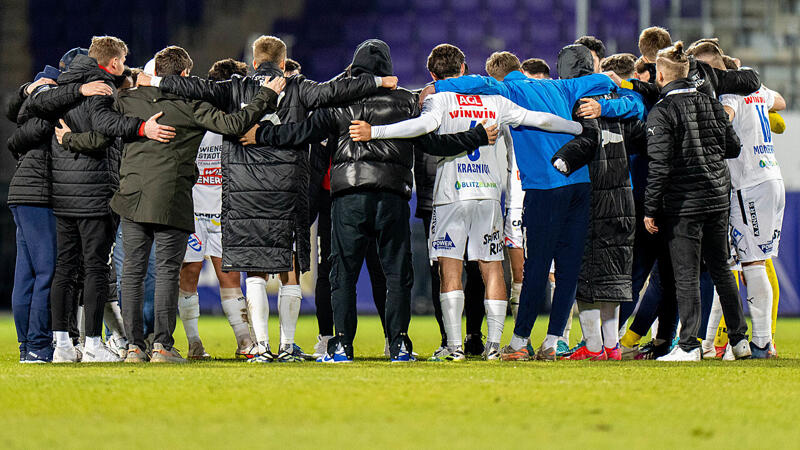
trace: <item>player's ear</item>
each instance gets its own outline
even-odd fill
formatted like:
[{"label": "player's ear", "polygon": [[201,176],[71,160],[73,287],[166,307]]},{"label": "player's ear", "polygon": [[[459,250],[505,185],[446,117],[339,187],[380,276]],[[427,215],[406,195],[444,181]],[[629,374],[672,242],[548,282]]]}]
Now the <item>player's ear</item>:
[{"label": "player's ear", "polygon": [[460,72],[459,75],[462,76],[465,74],[466,70],[466,68],[465,63],[462,63],[460,68]]},{"label": "player's ear", "polygon": [[429,73],[431,77],[434,81],[438,81],[438,79],[436,75],[432,72],[429,71]]}]

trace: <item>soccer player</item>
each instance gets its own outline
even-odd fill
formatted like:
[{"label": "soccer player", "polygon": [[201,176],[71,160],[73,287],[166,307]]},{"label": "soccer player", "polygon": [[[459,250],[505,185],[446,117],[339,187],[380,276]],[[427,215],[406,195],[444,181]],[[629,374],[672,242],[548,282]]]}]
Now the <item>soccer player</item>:
[{"label": "soccer player", "polygon": [[549,65],[543,59],[537,58],[529,58],[522,62],[521,66],[523,75],[524,73],[527,77],[535,79],[549,79],[551,78]]},{"label": "soccer player", "polygon": [[[501,164],[508,157],[504,147],[490,146],[476,149],[468,153],[440,160],[434,192],[434,208],[429,242],[431,260],[438,260],[441,280],[440,297],[448,345],[432,356],[433,360],[464,360],[461,331],[464,294],[461,282],[464,255],[478,261],[486,286],[484,305],[486,310],[488,333],[484,359],[498,359],[507,304],[502,264],[503,257],[501,236],[502,216],[500,200],[504,176]],[[527,111],[501,96],[464,95],[447,92],[426,96],[421,116],[399,123],[374,127],[357,120],[351,128],[351,137],[355,140],[410,138],[436,131],[442,135],[468,130],[484,117],[499,125],[533,127],[557,133],[579,134],[582,129],[579,124],[548,113]],[[441,44],[433,49],[428,58],[427,68],[435,82],[463,76],[465,56],[456,46]],[[487,73],[499,80],[506,75],[490,60],[486,66]]]},{"label": "soccer player", "polygon": [[[299,275],[310,268],[310,234],[307,187],[308,179],[307,148],[242,147],[237,141],[225,139],[223,143],[222,162],[222,187],[223,271],[246,271],[248,314],[255,334],[257,355],[248,362],[270,362],[276,359],[285,363],[303,360],[294,345],[295,331],[302,298]],[[287,55],[286,43],[274,36],[261,36],[253,42],[253,66],[256,75],[219,82],[190,77],[140,77],[139,85],[157,85],[165,92],[206,101],[225,111],[237,110],[255,96],[265,78],[283,77]],[[268,118],[276,123],[291,123],[304,119],[310,110],[354,99],[376,92],[383,85],[392,86],[397,79],[365,76],[318,84],[300,75],[289,77],[277,112]],[[267,276],[278,272],[281,283],[278,302],[281,341],[277,358],[269,348],[268,323],[269,308],[266,291]]]},{"label": "soccer player", "polygon": [[[522,183],[525,194],[523,220],[526,236],[535,238],[537,245],[527,247],[522,290],[514,334],[509,345],[502,350],[504,360],[526,360],[532,358],[526,346],[539,309],[545,299],[549,270],[554,258],[556,283],[548,333],[537,355],[540,359],[554,360],[557,341],[562,335],[573,304],[589,217],[590,190],[588,170],[584,167],[569,177],[565,177],[551,165],[551,157],[572,137],[562,134],[545,132],[526,127],[511,130]],[[552,113],[564,118],[571,118],[573,105],[583,96],[606,94],[617,89],[607,75],[597,74],[566,80],[536,80],[528,78],[520,72],[521,64],[516,56],[505,51],[491,55],[487,64],[497,67],[495,74],[503,82],[487,77],[469,76],[437,81],[434,88],[438,92],[457,92],[465,94],[502,95],[524,108]]]},{"label": "soccer player", "polygon": [[645,200],[645,228],[652,234],[664,231],[672,265],[660,264],[662,285],[674,284],[681,324],[680,343],[668,354],[658,359],[662,361],[697,361],[701,359],[700,344],[697,339],[701,319],[699,278],[701,259],[705,262],[719,294],[722,307],[729,321],[733,351],[736,359],[750,357],[750,351],[745,334],[747,328],[734,279],[728,267],[728,217],[730,213],[730,175],[724,159],[739,156],[740,143],[721,105],[713,98],[699,92],[688,76],[690,63],[680,41],[673,46],[658,52],[656,84],[661,88],[662,98],[650,112],[647,123],[649,167]]},{"label": "soccer player", "polygon": [[[245,358],[251,355],[253,342],[250,332],[246,300],[241,289],[241,273],[234,271],[222,272],[221,215],[222,192],[221,159],[223,136],[212,131],[207,131],[200,144],[196,160],[199,176],[192,190],[194,209],[195,231],[189,238],[180,277],[179,308],[179,315],[183,323],[189,345],[187,357],[191,359],[206,359],[210,357],[205,351],[198,331],[199,299],[197,289],[199,277],[206,257],[210,259],[218,280],[222,308],[234,333],[237,343],[236,358]],[[215,62],[208,73],[208,80],[219,81],[228,80],[234,76],[243,77],[247,75],[247,64],[229,58]]]},{"label": "soccer player", "polygon": [[[775,157],[768,113],[785,109],[786,103],[780,94],[762,86],[759,90],[747,96],[735,95],[721,95],[720,100],[742,144],[742,151],[737,158],[728,160],[733,191],[730,216],[732,244],[735,248],[737,260],[741,263],[743,276],[746,283],[753,327],[750,346],[753,358],[769,358],[771,354],[772,304],[773,294],[765,263],[768,259],[777,257],[778,253],[785,200],[785,191],[779,165]],[[716,68],[725,69],[719,47],[707,42],[691,48],[695,57]]]}]

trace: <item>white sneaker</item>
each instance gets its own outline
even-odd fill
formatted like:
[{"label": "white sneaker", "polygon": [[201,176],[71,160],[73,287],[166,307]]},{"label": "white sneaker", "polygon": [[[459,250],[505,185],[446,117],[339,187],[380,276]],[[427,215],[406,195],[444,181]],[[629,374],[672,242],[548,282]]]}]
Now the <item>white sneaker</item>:
[{"label": "white sneaker", "polygon": [[101,345],[98,349],[94,351],[87,348],[84,349],[82,363],[115,363],[124,361],[119,356],[119,355],[104,345]]},{"label": "white sneaker", "polygon": [[737,360],[750,358],[752,354],[749,343],[747,339],[741,339],[736,345],[732,346],[732,353],[733,357]]},{"label": "white sneaker", "polygon": [[62,347],[56,346],[53,355],[52,363],[75,363],[80,362],[80,358],[77,350],[74,346]]},{"label": "white sneaker", "polygon": [[127,351],[128,343],[126,339],[122,337],[118,338],[113,336],[108,339],[106,344],[109,349],[117,354],[120,358],[124,360],[127,356]]},{"label": "white sneaker", "polygon": [[330,335],[325,336],[319,335],[317,339],[318,339],[317,343],[313,347],[314,351],[313,355],[315,359],[321,357],[326,354],[327,354],[328,342],[334,336]]},{"label": "white sneaker", "polygon": [[686,362],[701,361],[701,352],[700,348],[696,348],[688,352],[684,351],[680,346],[675,346],[675,348],[668,354],[661,357],[657,358],[657,361],[676,362]]},{"label": "white sneaker", "polygon": [[486,342],[485,349],[482,356],[486,360],[500,360],[500,351],[499,353],[500,343]]},{"label": "white sneaker", "polygon": [[702,358],[705,359],[712,359],[716,358],[716,351],[713,340],[703,340],[701,344]]},{"label": "white sneaker", "polygon": [[729,343],[728,345],[727,343],[724,355],[722,359],[724,361],[734,361],[735,359],[732,349],[732,348]]}]

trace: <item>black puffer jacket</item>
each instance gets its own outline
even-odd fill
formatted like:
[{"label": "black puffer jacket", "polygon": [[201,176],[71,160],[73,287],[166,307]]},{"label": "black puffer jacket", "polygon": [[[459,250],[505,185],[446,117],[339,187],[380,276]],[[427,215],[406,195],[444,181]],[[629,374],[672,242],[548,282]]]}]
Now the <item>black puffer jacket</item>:
[{"label": "black puffer jacket", "polygon": [[[295,148],[282,148],[267,146],[241,147],[236,136],[227,136],[224,141],[222,156],[222,223],[223,269],[227,271],[242,271],[276,273],[292,271],[292,255],[296,251],[298,268],[304,272],[310,270],[310,232],[308,198],[309,168],[307,146]],[[267,118],[274,123],[291,123],[301,121],[307,117],[309,110],[351,100],[377,91],[375,79],[369,76],[318,84],[298,74],[287,79],[277,112]],[[283,76],[283,71],[273,63],[266,62],[261,64],[253,77],[235,77],[230,80],[215,82],[193,77],[167,76],[159,84],[163,91],[194,99],[206,101],[226,112],[238,111],[256,95],[263,80]]]},{"label": "black puffer jacket", "polygon": [[740,142],[722,106],[716,99],[700,93],[689,79],[680,79],[669,83],[662,90],[662,98],[649,113],[647,125],[649,170],[645,195],[645,216],[656,217],[660,215],[683,216],[707,212],[724,211],[730,207],[730,175],[725,159],[738,157],[740,150]]},{"label": "black puffer jacket", "polygon": [[[590,219],[576,299],[585,302],[623,302],[632,301],[631,279],[635,222],[635,210],[629,171],[627,144],[632,143],[634,148],[642,148],[641,142],[637,145],[630,141],[636,138],[644,141],[644,125],[639,121],[629,121],[625,123],[615,119],[602,118],[595,120],[581,120],[584,129],[595,128],[594,135],[586,132],[566,144],[554,157],[570,161],[569,168],[570,173],[588,163],[592,189]],[[593,73],[592,55],[588,49],[581,45],[572,45],[564,48],[559,54],[558,67],[560,78],[575,78]],[[609,94],[604,98],[611,98],[616,94]]]},{"label": "black puffer jacket", "polygon": [[[18,127],[8,141],[8,148],[17,160],[16,167],[9,186],[8,201],[9,205],[51,206],[51,157],[50,146],[53,126],[50,122],[37,117],[32,117],[28,111],[29,97],[25,97],[24,90],[20,89],[19,98],[24,100],[20,105],[14,108],[18,114],[16,120]],[[9,115],[14,112],[10,108]]]},{"label": "black puffer jacket", "polygon": [[[94,59],[84,55],[77,55],[67,71],[58,78],[59,87],[39,90],[31,96],[29,107],[38,116],[52,120],[62,117],[73,132],[97,131],[108,136],[118,136],[131,139],[137,137],[143,121],[137,118],[126,117],[114,109],[115,96],[101,96],[83,97],[80,93],[81,84],[101,79],[115,89],[120,79],[100,68]],[[110,214],[109,201],[119,184],[119,172],[120,152],[116,143],[89,154],[74,153],[61,146],[53,135],[51,140],[52,156],[52,206],[56,215],[66,217],[95,217]]]}]

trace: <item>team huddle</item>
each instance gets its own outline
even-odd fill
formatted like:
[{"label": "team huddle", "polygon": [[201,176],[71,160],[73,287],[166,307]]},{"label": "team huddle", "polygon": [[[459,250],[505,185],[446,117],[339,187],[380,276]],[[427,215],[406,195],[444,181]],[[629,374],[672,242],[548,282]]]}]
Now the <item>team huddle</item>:
[{"label": "team huddle", "polygon": [[[74,48],[18,90],[7,116],[19,126],[7,144],[18,161],[8,198],[17,228],[17,260],[12,304],[22,363],[171,362],[210,358],[200,338],[198,280],[205,259],[212,264],[219,282],[221,305],[236,339],[235,357],[254,363],[315,361],[326,363],[351,363],[357,322],[356,283],[365,259],[385,337],[385,355],[393,362],[412,362],[417,356],[410,335],[412,272],[409,198],[416,186],[416,215],[425,225],[432,280],[431,296],[442,341],[430,361],[463,361],[469,356],[502,361],[654,359],[672,361],[777,357],[774,341],[778,286],[771,259],[778,255],[785,191],[771,136],[783,131],[784,98],[761,84],[758,74],[724,53],[717,39],[701,39],[686,47],[661,27],[650,27],[639,35],[640,58],[628,53],[607,55],[603,42],[590,35],[560,50],[555,81],[543,59],[520,60],[510,52],[494,52],[486,61],[486,76],[468,75],[463,51],[445,43],[432,48],[426,65],[434,83],[414,92],[397,87],[389,45],[375,38],[361,43],[345,71],[323,84],[306,79],[279,37],[262,36],[253,43],[253,73],[245,63],[226,58],[213,64],[206,79],[189,75],[194,64],[183,47],[163,48],[142,70],[125,67],[127,44],[112,36],[94,37],[89,49]],[[310,225],[317,221],[318,267],[315,294],[319,338],[311,354],[294,343],[302,296],[298,278],[311,267]],[[272,274],[279,278],[278,311],[281,342],[270,347],[266,284]],[[547,333],[538,348],[532,345],[531,329],[549,297],[551,306]],[[750,341],[738,288],[739,273],[746,284],[752,324]],[[182,321],[189,345],[185,359],[173,345],[177,317]],[[568,346],[573,314],[578,315],[582,336],[577,347]],[[507,314],[513,316],[513,335],[505,346],[501,341]],[[504,260],[508,258],[512,280],[509,293],[504,276]],[[639,343],[652,327],[652,341]]]}]

